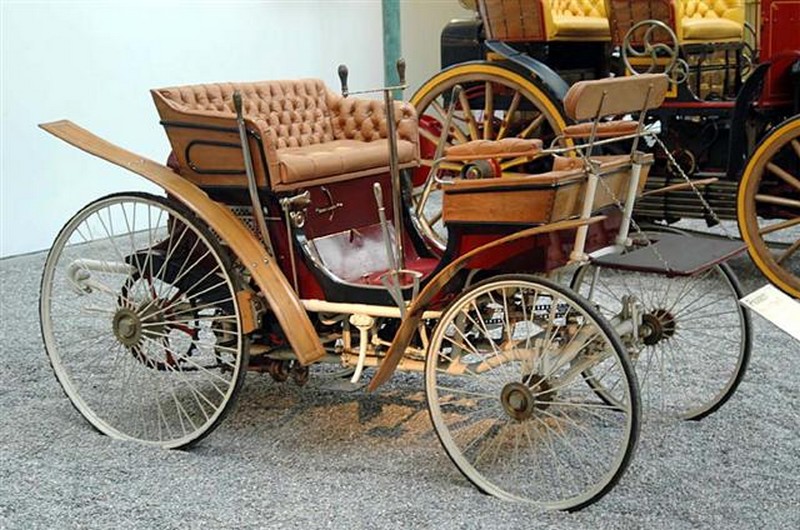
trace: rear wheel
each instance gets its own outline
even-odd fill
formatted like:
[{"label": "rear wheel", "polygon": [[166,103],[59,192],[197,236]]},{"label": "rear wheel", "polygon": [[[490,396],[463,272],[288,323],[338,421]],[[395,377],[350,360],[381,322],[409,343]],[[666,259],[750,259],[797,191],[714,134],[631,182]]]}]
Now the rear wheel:
[{"label": "rear wheel", "polygon": [[241,386],[247,364],[247,339],[241,334],[241,321],[236,295],[240,287],[224,253],[207,227],[185,208],[171,200],[145,194],[124,193],[101,198],[78,212],[60,232],[47,258],[41,284],[40,301],[41,326],[46,350],[58,381],[77,410],[100,432],[118,439],[132,440],[169,448],[189,447],[212,431],[231,408]]},{"label": "rear wheel", "polygon": [[[499,276],[478,284],[455,300],[442,316],[432,338],[426,361],[426,394],[432,422],[446,452],[458,468],[480,490],[506,500],[529,502],[548,509],[577,510],[596,501],[616,485],[632,457],[639,431],[639,403],[635,376],[625,351],[614,331],[586,302],[566,288],[532,276]],[[613,405],[602,401],[585,382],[584,374],[593,367],[617,378]]]},{"label": "rear wheel", "polygon": [[[581,267],[573,278],[572,287],[591,302],[604,317],[611,319],[623,315],[626,305],[635,299],[639,308],[641,323],[636,333],[622,336],[636,370],[644,411],[684,419],[700,419],[719,409],[734,393],[743,377],[750,359],[752,339],[749,313],[738,302],[743,293],[738,281],[727,265],[722,264],[690,277],[669,277],[659,274],[610,269],[588,265]],[[590,373],[589,384],[610,403],[614,401],[606,391],[618,383],[606,375]]]},{"label": "rear wheel", "polygon": [[[438,184],[429,175],[439,140],[444,134],[442,130],[453,87],[460,84],[463,89],[456,105],[451,128],[445,137],[446,146],[454,145],[480,139],[494,140],[512,137],[542,139],[546,145],[561,132],[566,125],[561,106],[535,78],[521,75],[508,67],[489,63],[469,63],[448,68],[433,77],[416,92],[411,100],[418,113],[422,162],[422,166],[412,174],[412,219],[418,231],[431,246],[443,251],[446,244],[446,236],[441,218],[442,206],[442,194]],[[503,174],[543,171],[526,158],[501,161],[500,168]],[[439,175],[457,175],[463,166],[462,162],[448,162],[440,167]]]},{"label": "rear wheel", "polygon": [[738,225],[753,261],[770,282],[791,296],[800,299],[800,115],[779,125],[764,138],[746,165],[738,190],[737,211]]}]

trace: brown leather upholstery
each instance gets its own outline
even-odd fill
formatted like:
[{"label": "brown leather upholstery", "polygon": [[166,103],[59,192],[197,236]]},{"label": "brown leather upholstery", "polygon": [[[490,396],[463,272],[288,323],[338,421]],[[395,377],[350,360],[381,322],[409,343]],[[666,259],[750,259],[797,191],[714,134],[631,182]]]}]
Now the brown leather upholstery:
[{"label": "brown leather upholstery", "polygon": [[[309,181],[328,178],[341,178],[388,171],[389,160],[386,116],[383,102],[344,97],[327,89],[323,81],[316,79],[301,80],[205,84],[158,89],[151,91],[164,121],[192,118],[193,123],[208,117],[209,124],[219,125],[235,119],[232,96],[236,89],[242,93],[244,114],[249,127],[259,133],[263,141],[270,182],[275,189],[290,189]],[[397,102],[395,110],[398,133],[399,159],[401,166],[417,165],[419,158],[419,146],[416,113],[412,105]],[[175,145],[177,139],[167,130],[180,164],[184,145]]]},{"label": "brown leather upholstery", "polygon": [[[595,132],[595,138],[609,138],[619,136],[623,136],[635,133],[638,128],[638,121],[631,121],[616,120],[598,123]],[[588,122],[568,126],[563,129],[562,134],[568,138],[589,138],[591,134],[593,124]]]},{"label": "brown leather upholstery", "polygon": [[476,140],[452,146],[446,149],[446,159],[456,161],[470,160],[492,158],[502,158],[522,156],[532,156],[538,153],[542,150],[542,141],[538,139],[505,138],[500,140]]},{"label": "brown leather upholstery", "polygon": [[580,121],[606,116],[626,114],[659,107],[663,103],[669,84],[667,76],[663,74],[644,74],[636,76],[608,78],[578,82],[571,87],[564,98],[564,106],[565,114],[573,120]]}]

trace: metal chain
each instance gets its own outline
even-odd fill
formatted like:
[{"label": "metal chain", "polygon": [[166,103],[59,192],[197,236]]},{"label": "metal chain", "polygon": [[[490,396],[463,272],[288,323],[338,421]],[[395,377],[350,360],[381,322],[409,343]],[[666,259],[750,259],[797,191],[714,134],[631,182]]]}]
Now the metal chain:
[{"label": "metal chain", "polygon": [[679,174],[690,186],[693,191],[700,201],[704,208],[709,214],[715,222],[721,229],[725,237],[730,240],[734,240],[734,237],[723,224],[721,220],[704,197],[702,193],[688,176],[683,169],[678,163],[672,154],[667,148],[663,141],[658,136],[654,136],[657,144],[659,145],[666,155],[671,165],[675,168]]},{"label": "metal chain", "polygon": [[[660,253],[651,239],[646,234],[635,220],[634,220],[632,215],[630,219],[630,224],[633,228],[637,236],[638,236],[647,244],[644,246],[650,248],[656,257],[664,266],[666,270],[671,270],[671,267],[665,257]],[[624,214],[624,206],[620,200],[604,180],[603,178],[598,175],[598,180],[609,195],[619,210]]]}]

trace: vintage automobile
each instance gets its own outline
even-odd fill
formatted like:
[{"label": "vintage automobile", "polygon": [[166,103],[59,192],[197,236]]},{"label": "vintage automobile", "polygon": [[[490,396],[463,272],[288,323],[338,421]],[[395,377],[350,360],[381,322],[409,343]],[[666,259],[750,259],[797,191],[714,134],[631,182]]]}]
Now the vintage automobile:
[{"label": "vintage automobile", "polygon": [[[563,101],[570,85],[578,80],[665,70],[673,81],[664,104],[650,113],[649,124],[660,129],[662,139],[651,150],[657,159],[648,182],[648,191],[686,182],[666,193],[646,195],[636,204],[636,219],[671,223],[682,218],[702,218],[715,225],[722,219],[735,219],[756,265],[773,284],[794,297],[800,297],[800,65],[800,1],[700,0],[480,0],[465,3],[475,11],[472,19],[452,21],[442,32],[442,71],[423,85],[411,99],[420,116],[423,163],[429,165],[441,128],[441,112],[453,84],[464,86],[448,143],[455,144],[478,138],[533,137],[553,139],[572,121],[564,114]],[[445,248],[437,189],[423,193],[427,172],[423,170],[414,174],[415,222],[432,246]],[[501,160],[500,172],[533,171],[537,169],[531,160]]]},{"label": "vintage automobile", "polygon": [[[173,150],[166,166],[125,150],[66,120],[40,125],[49,134],[156,183],[165,194],[119,193],[97,199],[76,213],[58,235],[47,258],[41,283],[40,318],[46,350],[58,380],[77,411],[106,436],[169,448],[189,447],[210,433],[232,408],[248,371],[268,372],[276,381],[307,382],[311,367],[330,362],[351,369],[344,387],[359,386],[369,367],[376,367],[367,389],[376,390],[398,369],[422,373],[431,420],[444,449],[462,473],[481,490],[501,498],[572,511],[591,504],[611,490],[627,468],[637,442],[642,410],[696,420],[714,411],[732,395],[748,364],[750,337],[748,313],[737,303],[741,291],[723,260],[745,249],[741,242],[644,231],[631,222],[634,203],[643,190],[654,158],[639,148],[654,135],[646,126],[647,112],[661,106],[669,88],[668,76],[659,73],[577,82],[565,94],[562,111],[573,125],[562,127],[563,141],[547,145],[537,138],[476,139],[448,147],[441,134],[426,179],[443,192],[442,213],[448,232],[446,248],[437,255],[413,227],[413,205],[403,183],[421,164],[420,130],[414,106],[393,101],[394,86],[383,88],[384,102],[352,97],[343,66],[341,94],[314,79],[195,85],[153,89],[151,94]],[[543,171],[486,178],[486,169],[515,158],[534,159]],[[442,130],[451,130],[464,92],[456,85],[442,111]],[[576,271],[574,283],[592,302],[558,282],[561,271]],[[724,334],[712,338],[727,347],[720,353],[704,345],[715,328]],[[642,404],[633,360],[651,396]],[[615,288],[636,283],[647,289],[617,297]],[[665,353],[650,372],[651,352]],[[453,164],[467,168],[463,175],[450,172]],[[607,119],[634,113],[639,119]]]}]

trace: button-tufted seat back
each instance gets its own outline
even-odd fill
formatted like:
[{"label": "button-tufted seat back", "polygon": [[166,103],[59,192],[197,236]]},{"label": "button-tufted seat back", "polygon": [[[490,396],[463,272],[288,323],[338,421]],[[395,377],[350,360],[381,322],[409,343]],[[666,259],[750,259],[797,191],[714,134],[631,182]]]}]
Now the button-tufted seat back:
[{"label": "button-tufted seat back", "polygon": [[604,0],[549,0],[550,5],[551,23],[548,28],[549,40],[589,39],[600,40],[606,40],[610,38],[608,21],[605,9]]},{"label": "button-tufted seat back", "polygon": [[676,9],[676,20],[681,21],[677,28],[677,35],[680,42],[701,42],[741,40],[743,36],[744,20],[744,11],[743,0],[674,0]]},{"label": "button-tufted seat back", "polygon": [[606,11],[609,15],[612,29],[612,39],[615,44],[621,44],[628,30],[637,22],[647,19],[656,19],[668,24],[674,31],[680,44],[727,42],[741,41],[743,37],[744,21],[744,0],[650,0],[633,2],[629,0],[605,0]]},{"label": "button-tufted seat back", "polygon": [[[202,184],[209,184],[209,179],[231,186],[237,161],[242,159],[229,144],[238,137],[229,137],[236,127],[232,96],[237,89],[242,93],[243,112],[250,130],[256,133],[262,144],[251,142],[251,150],[257,155],[262,149],[272,187],[277,190],[294,188],[312,181],[340,180],[356,176],[386,171],[388,167],[388,130],[383,102],[343,97],[327,89],[323,81],[316,79],[303,80],[205,84],[156,89],[152,93],[171,142],[182,173]],[[417,165],[419,157],[417,122],[413,106],[397,102],[395,114],[397,122],[399,155],[401,166]],[[228,128],[226,140],[222,141],[220,127]],[[261,176],[261,185],[265,184],[266,176]],[[186,130],[203,131],[189,134]],[[186,127],[187,120],[193,127]]]},{"label": "button-tufted seat back", "polygon": [[603,0],[478,0],[478,6],[484,25],[487,38],[508,41],[606,41],[610,39],[609,27]]}]

